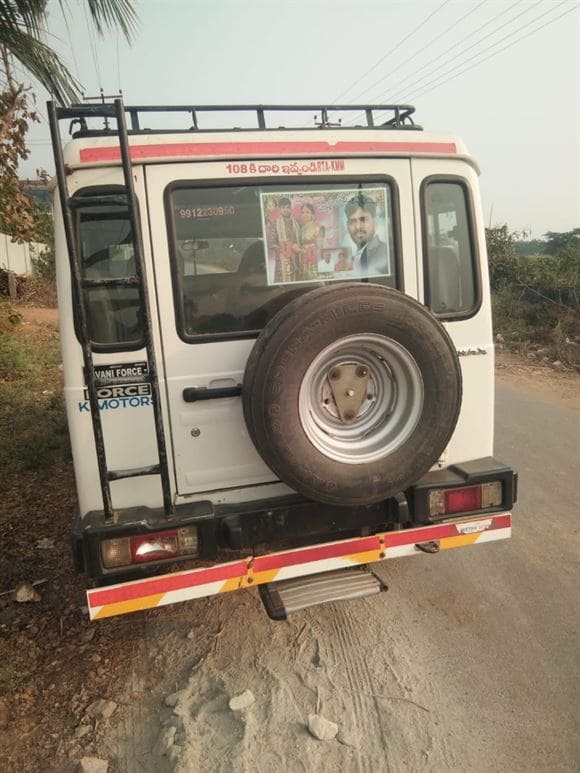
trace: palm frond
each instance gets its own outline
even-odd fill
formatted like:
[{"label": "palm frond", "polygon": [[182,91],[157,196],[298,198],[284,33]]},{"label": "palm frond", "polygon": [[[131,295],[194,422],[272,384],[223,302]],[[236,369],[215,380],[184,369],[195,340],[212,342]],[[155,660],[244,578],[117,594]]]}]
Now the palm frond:
[{"label": "palm frond", "polygon": [[[0,0],[0,30],[8,28],[15,30],[22,29],[36,37],[41,33],[41,26],[46,17],[46,0]],[[2,41],[4,37],[0,37]]]},{"label": "palm frond", "polygon": [[[99,34],[104,35],[105,28],[114,29],[119,28],[129,43],[134,36],[137,26],[138,17],[133,7],[131,0],[87,0],[88,7],[96,29]],[[62,4],[65,0],[58,0]]]},{"label": "palm frond", "polygon": [[[0,47],[11,54],[60,102],[65,103],[79,99],[80,86],[54,51],[43,42],[47,17],[47,0],[0,0]],[[85,0],[95,28],[99,34],[103,35],[107,29],[120,30],[129,43],[134,35],[137,25],[137,15],[133,8],[133,0]],[[58,0],[65,20],[73,0]]]},{"label": "palm frond", "polygon": [[58,102],[65,103],[77,101],[80,95],[80,85],[54,51],[44,43],[33,36],[19,29],[3,28],[0,23],[0,39],[5,47],[20,64],[32,74],[54,97]]}]

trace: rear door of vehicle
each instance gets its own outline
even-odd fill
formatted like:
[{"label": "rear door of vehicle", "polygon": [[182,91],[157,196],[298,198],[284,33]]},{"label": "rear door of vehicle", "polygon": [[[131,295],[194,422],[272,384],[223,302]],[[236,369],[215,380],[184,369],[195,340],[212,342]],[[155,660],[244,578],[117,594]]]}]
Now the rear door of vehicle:
[{"label": "rear door of vehicle", "polygon": [[[308,161],[305,167],[332,171],[329,175],[280,176],[285,162],[267,164],[270,173],[249,178],[249,163],[203,162],[150,165],[145,168],[150,233],[178,495],[271,483],[277,480],[254,448],[245,425],[241,396],[219,397],[219,389],[235,390],[242,383],[245,364],[259,331],[291,298],[329,281],[323,274],[323,259],[339,262],[339,252],[354,253],[354,246],[344,225],[344,207],[336,203],[366,191],[384,208],[383,239],[389,243],[389,275],[371,279],[391,286],[400,285],[404,274],[406,291],[416,295],[416,269],[409,159],[347,159],[336,165],[336,175],[329,161],[317,166]],[[277,223],[285,196],[293,203],[290,230],[297,228],[303,233],[308,212],[302,213],[303,202],[314,202],[315,217],[322,223],[313,259],[305,237],[300,248],[300,260],[311,260],[312,272],[282,277],[270,253],[284,234]],[[357,279],[348,271],[332,279]],[[323,210],[334,206],[334,214]]]},{"label": "rear door of vehicle", "polygon": [[456,429],[448,448],[447,461],[455,461],[490,456],[493,452],[493,365],[494,355],[491,321],[491,308],[487,275],[486,249],[477,173],[467,161],[456,159],[416,159],[412,161],[417,228],[417,239],[422,257],[424,300],[448,331],[460,356],[463,380],[462,408]]}]

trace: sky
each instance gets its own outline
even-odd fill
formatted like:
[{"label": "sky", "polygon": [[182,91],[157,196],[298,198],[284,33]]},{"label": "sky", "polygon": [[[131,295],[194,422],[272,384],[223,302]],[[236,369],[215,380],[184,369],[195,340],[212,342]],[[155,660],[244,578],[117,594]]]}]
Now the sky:
[{"label": "sky", "polygon": [[[100,38],[90,34],[82,0],[69,0],[70,13],[65,23],[58,0],[49,0],[48,41],[83,85],[86,96],[122,93],[126,104],[280,104],[341,103],[345,104],[405,102],[416,105],[415,120],[427,130],[452,132],[463,139],[482,169],[481,186],[486,225],[503,225],[534,239],[549,231],[566,231],[580,226],[580,0],[344,0],[134,0],[140,23],[131,47],[115,32]],[[21,165],[21,176],[33,177],[38,167],[54,172],[45,107],[47,93],[32,83],[43,120],[30,131],[31,157]]]}]

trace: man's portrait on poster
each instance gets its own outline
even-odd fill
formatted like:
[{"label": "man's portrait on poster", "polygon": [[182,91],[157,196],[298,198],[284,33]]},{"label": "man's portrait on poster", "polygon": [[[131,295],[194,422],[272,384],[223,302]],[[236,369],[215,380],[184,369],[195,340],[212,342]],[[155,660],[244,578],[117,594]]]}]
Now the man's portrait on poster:
[{"label": "man's portrait on poster", "polygon": [[362,189],[285,191],[260,194],[264,244],[266,248],[268,285],[302,282],[325,281],[333,279],[355,279],[390,276],[392,271],[388,234],[386,188],[379,187]]}]

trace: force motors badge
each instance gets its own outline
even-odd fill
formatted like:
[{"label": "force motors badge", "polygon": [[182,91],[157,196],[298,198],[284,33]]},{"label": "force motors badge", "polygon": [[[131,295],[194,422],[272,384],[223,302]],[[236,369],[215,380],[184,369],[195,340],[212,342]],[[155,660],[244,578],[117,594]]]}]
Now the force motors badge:
[{"label": "force motors badge", "polygon": [[[95,366],[95,376],[101,382],[101,386],[97,388],[96,392],[100,410],[123,408],[133,408],[151,405],[151,384],[142,380],[148,375],[147,361],[142,362]],[[79,412],[90,412],[88,389],[85,387],[83,391],[84,401],[78,403]],[[110,384],[102,384],[103,381],[110,381]]]}]

